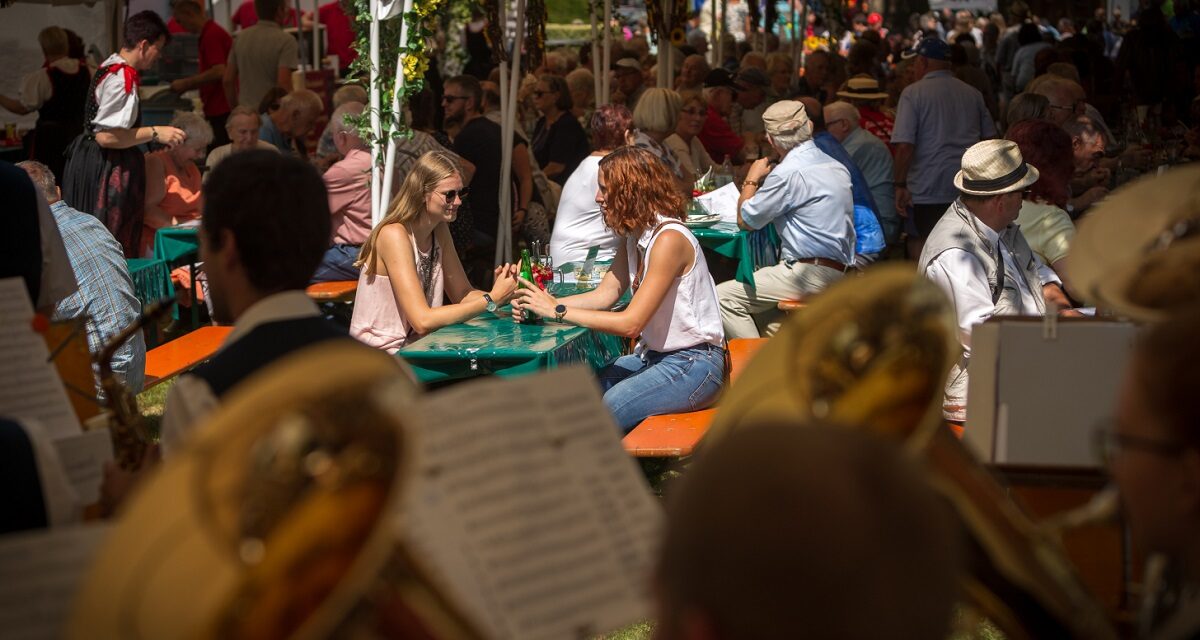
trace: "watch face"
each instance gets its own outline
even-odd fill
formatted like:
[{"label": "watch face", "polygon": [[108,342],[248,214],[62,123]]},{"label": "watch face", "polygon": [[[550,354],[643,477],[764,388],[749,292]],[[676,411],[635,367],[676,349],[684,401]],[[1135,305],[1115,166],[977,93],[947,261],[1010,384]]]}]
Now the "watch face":
[{"label": "watch face", "polygon": [[565,305],[564,304],[560,304],[556,306],[555,311],[557,314],[561,314],[565,313],[567,309]]}]

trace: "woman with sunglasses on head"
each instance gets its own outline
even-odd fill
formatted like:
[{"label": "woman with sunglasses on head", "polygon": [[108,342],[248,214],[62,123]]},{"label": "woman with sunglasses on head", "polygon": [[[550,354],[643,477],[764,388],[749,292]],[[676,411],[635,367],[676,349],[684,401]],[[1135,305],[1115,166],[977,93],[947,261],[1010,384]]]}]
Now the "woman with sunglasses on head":
[{"label": "woman with sunglasses on head", "polygon": [[557,76],[543,75],[533,95],[535,104],[542,117],[537,120],[532,137],[532,148],[535,157],[545,176],[560,185],[564,184],[569,176],[590,151],[585,131],[572,114],[573,103],[570,92],[565,80]]},{"label": "woman with sunglasses on head", "polygon": [[507,302],[517,287],[515,266],[507,264],[496,268],[494,284],[488,293],[471,287],[455,250],[448,226],[455,218],[467,194],[455,157],[446,151],[430,151],[421,156],[406,177],[383,220],[376,226],[363,246],[355,265],[361,269],[351,325],[351,336],[371,346],[393,352],[416,339],[439,328],[464,321]]},{"label": "woman with sunglasses on head", "polygon": [[[684,224],[685,200],[673,186],[670,171],[654,154],[639,147],[620,147],[600,161],[596,198],[607,226],[621,237],[612,267],[594,291],[558,300],[528,281],[513,297],[514,319],[527,309],[551,322],[568,323],[611,334],[639,339],[634,354],[622,357],[598,373],[606,403],[620,428],[627,433],[648,416],[702,409],[713,404],[724,382],[724,338],[716,290],[698,241]],[[608,311],[629,288],[634,292],[625,310]]]}]

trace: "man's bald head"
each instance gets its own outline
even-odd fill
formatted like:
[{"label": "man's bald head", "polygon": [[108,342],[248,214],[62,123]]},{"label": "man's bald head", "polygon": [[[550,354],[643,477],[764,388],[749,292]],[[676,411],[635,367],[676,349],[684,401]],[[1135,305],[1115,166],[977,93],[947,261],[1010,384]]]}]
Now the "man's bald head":
[{"label": "man's bald head", "polygon": [[963,549],[960,528],[951,511],[894,444],[871,434],[829,427],[765,424],[741,427],[701,454],[668,500],[668,524],[657,575],[660,637],[669,640],[695,634],[721,640],[753,640],[794,636],[798,627],[813,638],[946,637],[957,596]]},{"label": "man's bald head", "polygon": [[1044,96],[1049,100],[1049,104],[1047,116],[1050,121],[1060,126],[1074,117],[1083,114],[1082,105],[1086,99],[1086,95],[1081,85],[1071,80],[1057,76],[1046,74],[1041,80],[1030,92]]}]

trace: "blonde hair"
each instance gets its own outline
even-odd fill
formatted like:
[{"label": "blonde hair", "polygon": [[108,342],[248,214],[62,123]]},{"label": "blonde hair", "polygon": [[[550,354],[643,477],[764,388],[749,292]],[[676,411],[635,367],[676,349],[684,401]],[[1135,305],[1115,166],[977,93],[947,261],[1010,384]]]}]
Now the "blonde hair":
[{"label": "blonde hair", "polygon": [[69,48],[68,37],[65,31],[61,27],[55,26],[50,26],[42,30],[38,36],[39,45],[45,55],[67,55]]},{"label": "blonde hair", "polygon": [[375,227],[361,249],[358,257],[354,264],[356,268],[363,269],[368,276],[375,276],[376,255],[375,246],[379,232],[387,225],[396,223],[405,224],[416,219],[426,211],[426,199],[441,181],[456,175],[462,175],[456,156],[446,151],[430,151],[421,156],[412,167],[406,176],[397,194],[390,204],[385,216]]},{"label": "blonde hair", "polygon": [[660,88],[648,88],[638,101],[633,113],[633,122],[635,127],[643,131],[659,133],[671,133],[675,131],[682,105],[679,94],[670,89]]}]

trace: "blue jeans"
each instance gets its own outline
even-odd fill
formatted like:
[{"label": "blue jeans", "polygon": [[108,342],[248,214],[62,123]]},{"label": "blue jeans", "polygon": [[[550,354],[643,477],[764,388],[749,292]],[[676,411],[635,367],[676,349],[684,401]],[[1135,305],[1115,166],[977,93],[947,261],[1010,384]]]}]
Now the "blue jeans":
[{"label": "blue jeans", "polygon": [[597,374],[604,393],[603,399],[623,433],[628,433],[648,416],[672,413],[688,412],[707,408],[714,403],[724,382],[725,349],[721,346],[703,344],[666,353],[647,351],[644,359],[636,355],[622,356]]},{"label": "blue jeans", "polygon": [[335,281],[357,281],[359,277],[359,271],[353,264],[359,252],[361,246],[338,244],[330,247],[325,253],[310,282],[315,283]]}]

